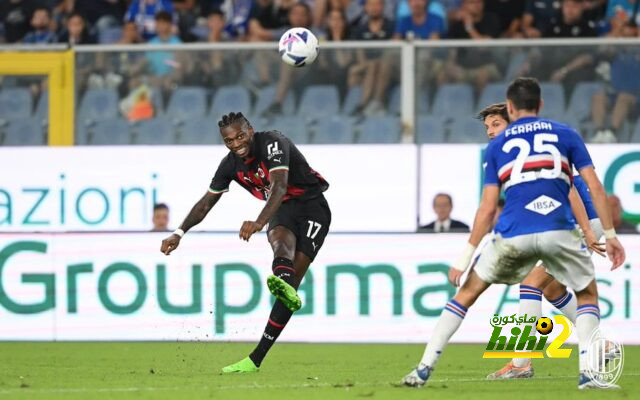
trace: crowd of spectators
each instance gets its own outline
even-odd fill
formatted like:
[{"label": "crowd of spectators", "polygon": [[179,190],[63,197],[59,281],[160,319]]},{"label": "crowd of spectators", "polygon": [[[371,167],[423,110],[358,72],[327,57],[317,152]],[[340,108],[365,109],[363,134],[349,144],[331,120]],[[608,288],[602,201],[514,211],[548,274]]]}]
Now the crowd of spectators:
[{"label": "crowd of spectators", "polygon": [[[482,46],[482,41],[497,39],[616,37],[639,37],[639,0],[64,0],[0,0],[0,42],[27,44],[65,43],[70,44],[159,44],[275,41],[290,27],[310,28],[322,41],[360,40],[364,41],[464,39],[479,40],[479,46],[417,52],[416,84],[432,96],[441,85],[462,83],[471,86],[477,100],[488,83],[505,81],[519,75],[533,76],[544,82],[555,82],[563,85],[568,96],[579,82],[604,82],[603,89],[588,99],[590,109],[588,125],[593,142],[625,141],[621,133],[637,115],[637,103],[640,93],[640,52],[637,47],[621,51],[609,48],[571,47],[532,48],[515,52]],[[236,82],[256,92],[268,85],[276,85],[274,100],[263,112],[266,117],[280,114],[291,90],[298,95],[310,84],[331,84],[337,86],[342,100],[351,88],[360,87],[359,99],[349,115],[377,115],[387,113],[391,88],[399,84],[399,57],[392,52],[369,48],[355,51],[332,51],[323,53],[312,69],[293,70],[277,62],[277,54],[261,53],[259,59],[240,52],[213,51],[190,54],[168,51],[83,55],[77,59],[76,69],[80,94],[87,88],[115,87],[122,98],[128,99],[122,106],[124,115],[152,115],[150,88],[160,92],[165,101],[176,86],[196,86],[212,88]],[[143,110],[132,110],[133,98],[145,99]]]},{"label": "crowd of spectators", "polygon": [[[156,17],[160,11],[171,15],[172,31],[180,41],[265,41],[274,40],[291,25],[292,13],[309,13],[309,26],[320,36],[329,40],[440,39],[444,38],[461,39],[565,37],[586,37],[605,36],[622,37],[637,36],[637,24],[640,20],[636,1],[630,0],[385,0],[1,0],[0,7],[1,38],[8,43],[63,43],[82,44],[115,41],[120,39],[110,35],[115,27],[124,35],[135,33],[134,42],[148,42],[158,35]],[[338,19],[346,24],[339,38],[332,34]],[[223,29],[215,37],[210,34],[219,24]]]}]

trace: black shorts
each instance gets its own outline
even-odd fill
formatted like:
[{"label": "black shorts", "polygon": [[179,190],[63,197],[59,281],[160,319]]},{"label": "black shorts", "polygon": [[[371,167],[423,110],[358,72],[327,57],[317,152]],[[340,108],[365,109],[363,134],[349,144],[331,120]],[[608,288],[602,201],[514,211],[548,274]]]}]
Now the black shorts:
[{"label": "black shorts", "polygon": [[278,226],[284,226],[293,232],[296,237],[296,251],[300,251],[306,255],[313,261],[323,244],[327,234],[328,234],[331,221],[331,212],[328,204],[324,196],[320,195],[319,197],[307,200],[302,200],[292,199],[283,203],[269,223],[268,231]]}]

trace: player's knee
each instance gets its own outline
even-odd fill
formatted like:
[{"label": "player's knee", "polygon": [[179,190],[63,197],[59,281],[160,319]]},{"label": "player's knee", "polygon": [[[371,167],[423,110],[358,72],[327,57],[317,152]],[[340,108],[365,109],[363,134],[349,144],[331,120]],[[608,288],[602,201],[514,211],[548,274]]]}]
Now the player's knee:
[{"label": "player's knee", "polygon": [[554,300],[559,298],[563,296],[567,291],[565,286],[556,281],[555,281],[545,287],[543,291],[544,297],[548,300]]},{"label": "player's knee", "polygon": [[271,242],[272,250],[273,248],[274,257],[280,257],[289,259],[293,261],[295,250],[295,244],[290,243],[285,240],[280,240],[276,239]]}]

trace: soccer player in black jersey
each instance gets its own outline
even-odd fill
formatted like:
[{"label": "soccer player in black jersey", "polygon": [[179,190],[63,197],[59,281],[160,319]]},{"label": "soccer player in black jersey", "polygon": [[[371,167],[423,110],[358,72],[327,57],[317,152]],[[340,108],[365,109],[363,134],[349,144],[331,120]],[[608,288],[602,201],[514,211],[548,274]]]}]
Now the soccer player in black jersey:
[{"label": "soccer player in black jersey", "polygon": [[231,181],[235,181],[260,200],[266,200],[266,204],[255,221],[245,221],[242,225],[239,235],[242,240],[248,241],[253,234],[260,231],[268,224],[268,239],[274,254],[272,266],[273,275],[268,278],[267,285],[276,299],[260,342],[249,356],[238,362],[223,368],[221,373],[248,372],[257,372],[265,356],[295,311],[302,306],[296,291],[310,264],[318,253],[328,232],[331,219],[331,212],[323,193],[329,186],[326,180],[309,166],[303,155],[290,140],[277,131],[255,132],[248,120],[240,113],[231,113],[223,116],[218,123],[223,140],[230,152],[221,162],[206,193],[194,206],[179,228],[170,236],[162,241],[161,251],[167,255],[177,248],[184,233],[202,221],[224,192],[228,191]]}]

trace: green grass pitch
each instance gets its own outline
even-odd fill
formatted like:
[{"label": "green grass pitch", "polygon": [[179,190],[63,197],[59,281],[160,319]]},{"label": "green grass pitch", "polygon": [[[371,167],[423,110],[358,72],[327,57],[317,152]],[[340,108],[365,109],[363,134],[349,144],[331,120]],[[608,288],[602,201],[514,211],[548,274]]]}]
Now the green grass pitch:
[{"label": "green grass pitch", "polygon": [[574,346],[571,358],[534,360],[535,378],[530,380],[490,382],[483,377],[504,364],[504,360],[482,360],[483,345],[451,345],[447,349],[427,387],[421,389],[394,387],[400,379],[419,360],[423,350],[423,345],[297,344],[276,343],[258,374],[226,376],[217,375],[220,368],[245,356],[254,346],[249,343],[130,343],[9,343],[0,343],[0,399],[266,399],[394,399],[557,399],[640,399],[640,346],[625,348],[625,365],[619,391],[595,391],[581,392],[577,391],[577,351]]}]

